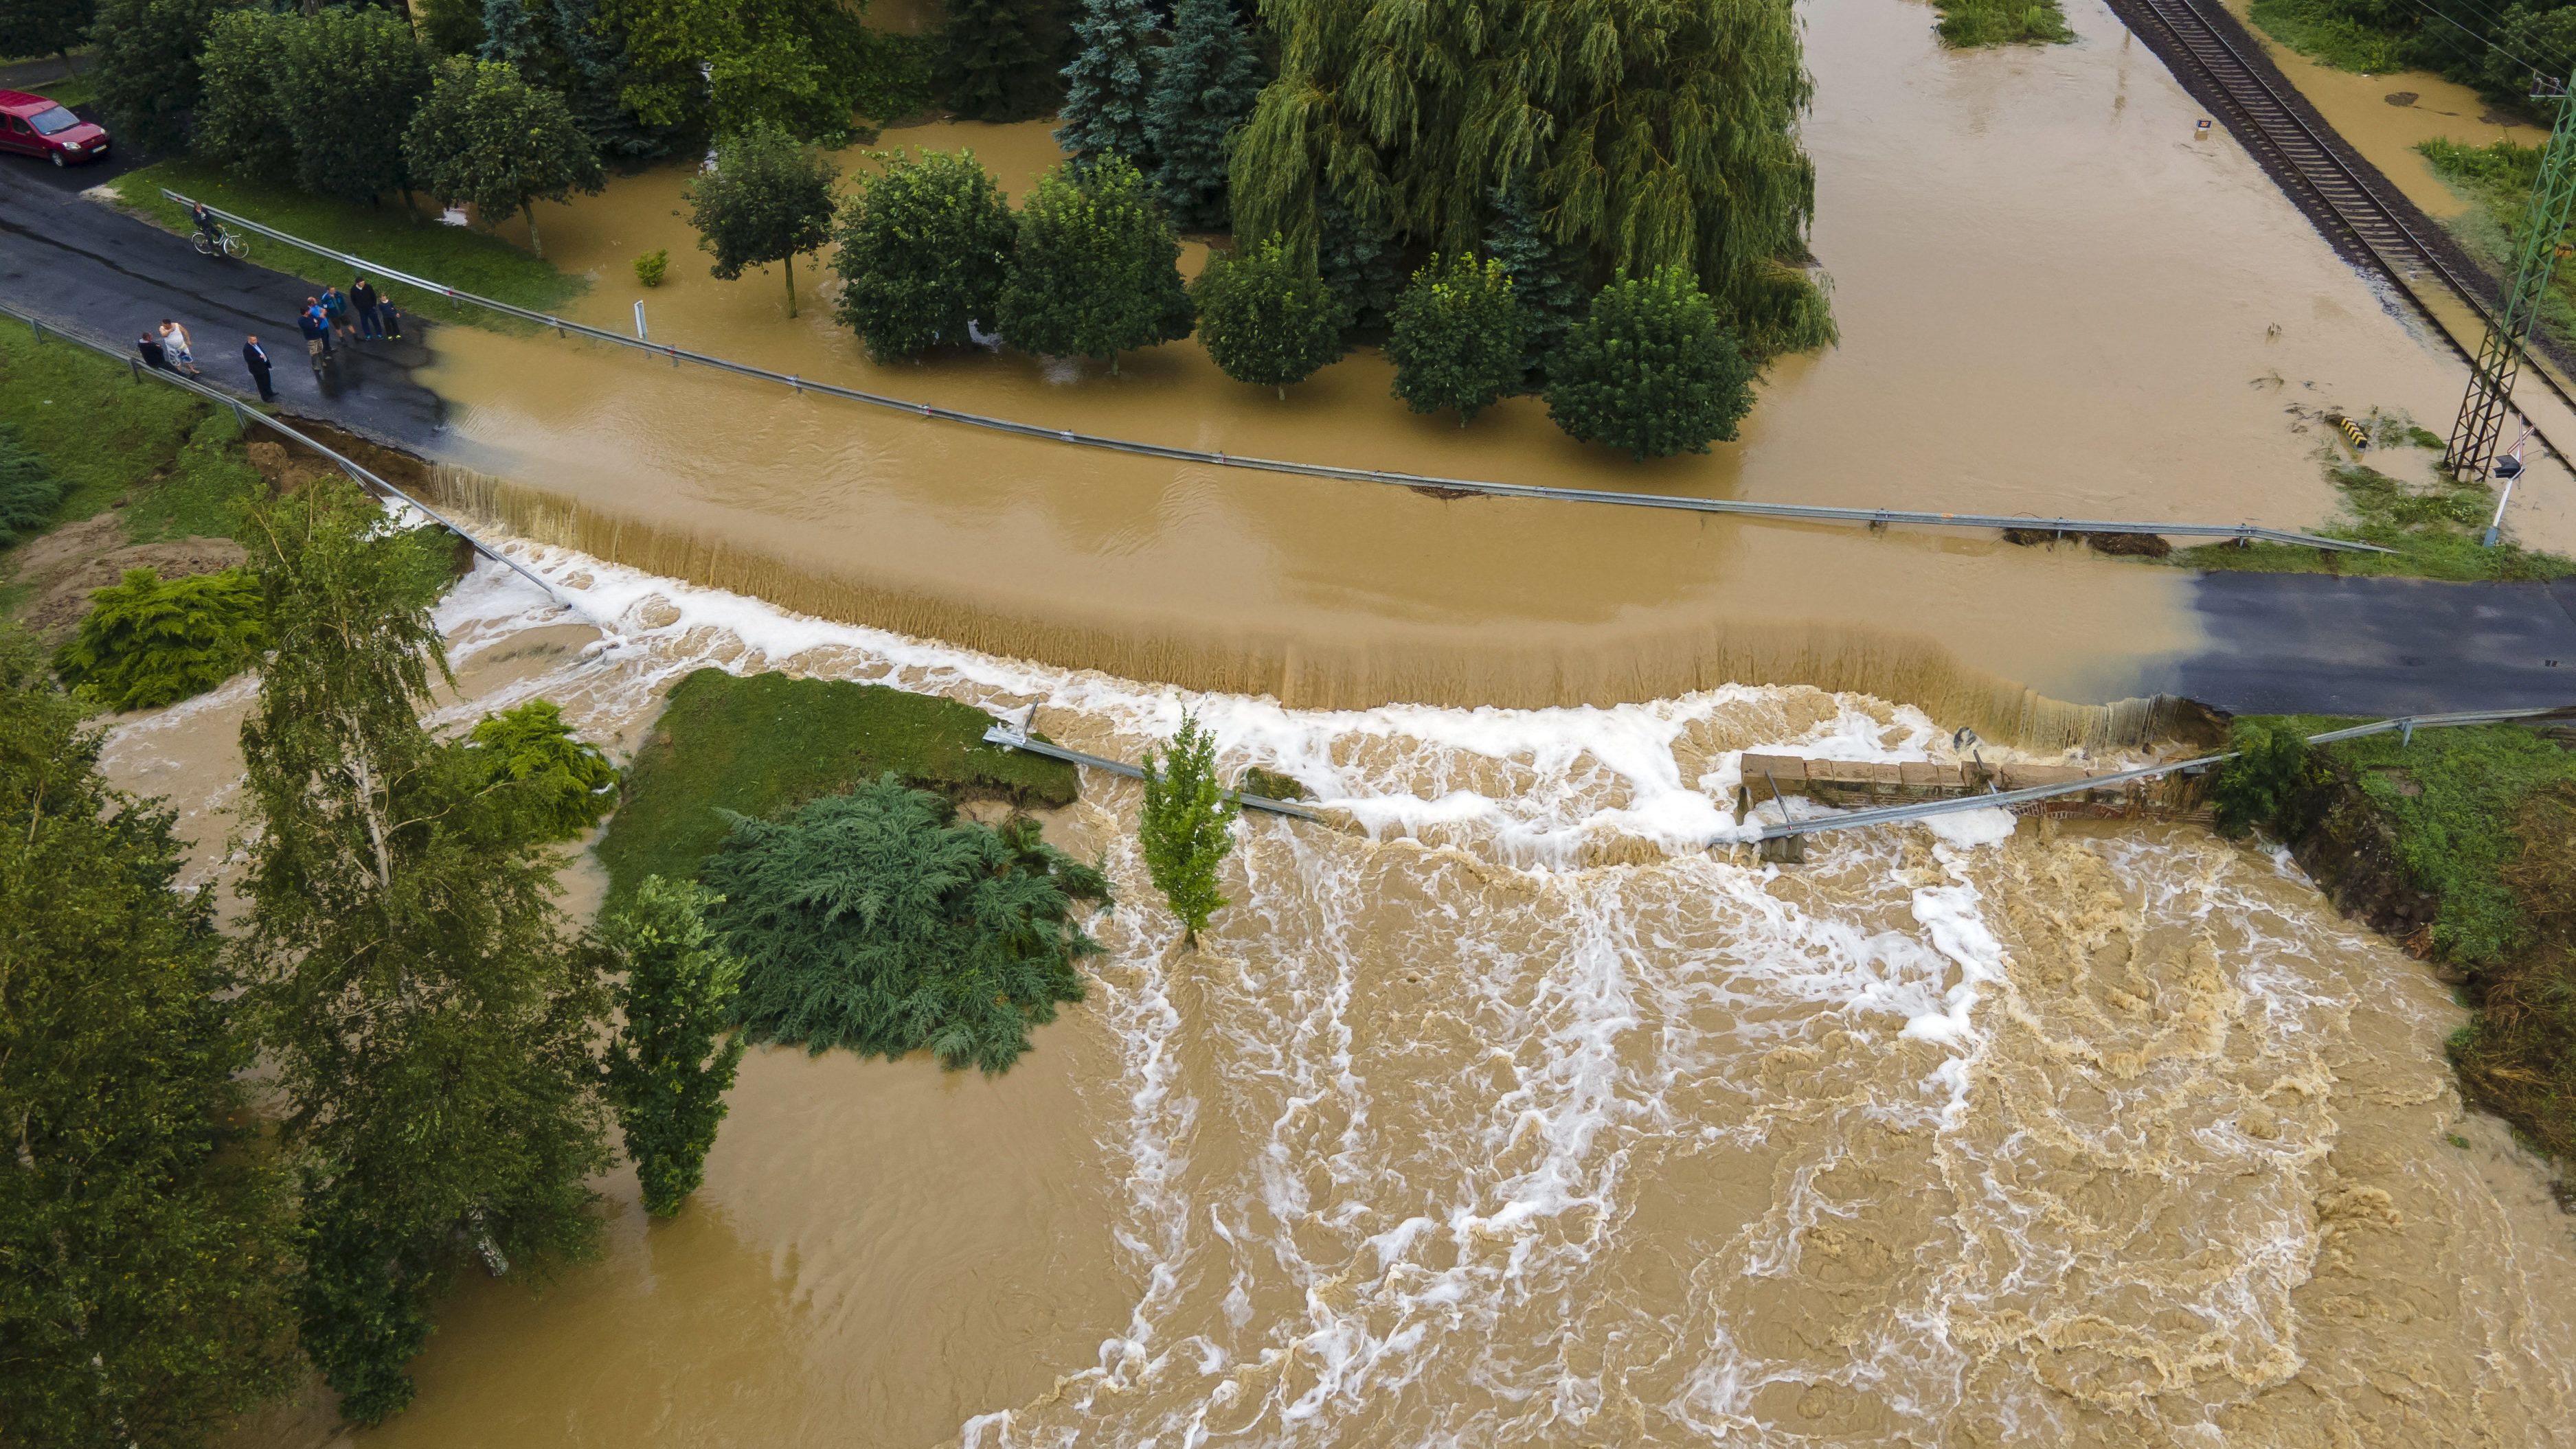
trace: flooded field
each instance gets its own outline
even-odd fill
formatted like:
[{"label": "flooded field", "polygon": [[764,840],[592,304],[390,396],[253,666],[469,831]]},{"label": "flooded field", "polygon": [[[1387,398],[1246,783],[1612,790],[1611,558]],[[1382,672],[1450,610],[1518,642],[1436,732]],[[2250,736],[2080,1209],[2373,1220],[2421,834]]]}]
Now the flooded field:
[{"label": "flooded field", "polygon": [[[748,1057],[702,1191],[677,1221],[648,1227],[621,1172],[607,1258],[538,1293],[476,1279],[441,1313],[414,1406],[354,1449],[568,1446],[1359,1444],[2544,1444],[2564,1442],[2576,1398],[2576,1234],[2495,1122],[2462,1115],[2439,1046],[2461,1017],[2424,966],[2347,924],[2270,856],[2187,827],[2009,826],[2007,816],[1825,839],[1789,873],[1695,848],[1726,830],[1740,749],[1879,759],[1944,757],[1948,733],[1919,713],[1857,695],[1741,687],[1610,709],[1301,711],[1246,697],[1196,697],[1229,771],[1256,762],[1293,775],[1360,828],[1249,820],[1204,951],[1184,951],[1135,859],[1133,786],[1097,777],[1047,827],[1062,846],[1106,859],[1120,893],[1091,992],[1003,1079],[772,1049]],[[581,604],[573,619],[488,565],[441,608],[472,701],[451,722],[542,693],[591,738],[631,747],[671,682],[702,664],[881,680],[1011,710],[1038,702],[1050,733],[1076,747],[1128,757],[1176,721],[1173,691],[828,624],[555,551],[534,562]],[[176,793],[201,841],[227,780],[243,686],[122,729],[109,765],[133,787]]]},{"label": "flooded field", "polygon": [[[1397,489],[1180,466],[978,434],[576,343],[445,329],[433,385],[459,403],[454,459],[515,486],[479,495],[517,531],[833,615],[1010,654],[1321,705],[1630,702],[1751,678],[1870,689],[1963,718],[1998,718],[2024,686],[2060,700],[2104,701],[2136,693],[2145,668],[2198,642],[2179,576],[2075,552],[2018,550],[1986,536],[1888,535],[1527,502],[1436,499]],[[1403,412],[1374,351],[1352,357],[1287,398],[1228,382],[1188,343],[1130,358],[1118,377],[1005,353],[872,367],[802,267],[803,315],[792,320],[776,273],[715,283],[676,209],[681,171],[656,171],[541,219],[550,255],[597,278],[580,315],[623,330],[643,299],[654,337],[808,376],[1053,425],[1233,452],[1547,484],[1837,503],[2307,526],[2332,517],[2318,413],[2383,407],[2446,423],[2464,370],[2329,250],[2232,141],[2193,139],[2198,111],[2153,57],[2091,0],[2072,5],[2078,45],[2005,54],[1943,55],[1919,6],[1872,0],[1806,12],[1819,100],[1806,134],[1821,176],[1815,251],[1833,278],[1843,346],[1776,365],[1742,439],[1707,456],[1643,466],[1563,439],[1534,399],[1511,403],[1468,430]],[[1053,158],[1043,123],[893,131],[883,146],[973,145],[1016,194]],[[2551,473],[2516,498],[2526,542],[2576,545],[2565,482]],[[673,281],[646,293],[628,263],[668,246]]]}]

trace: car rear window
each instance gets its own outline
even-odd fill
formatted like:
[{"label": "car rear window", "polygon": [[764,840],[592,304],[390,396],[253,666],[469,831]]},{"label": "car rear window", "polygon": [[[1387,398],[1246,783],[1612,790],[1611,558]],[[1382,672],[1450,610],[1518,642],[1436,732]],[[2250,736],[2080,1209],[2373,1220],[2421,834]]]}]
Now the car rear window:
[{"label": "car rear window", "polygon": [[43,135],[54,135],[80,124],[79,118],[69,109],[58,104],[29,118],[29,122],[37,133]]}]

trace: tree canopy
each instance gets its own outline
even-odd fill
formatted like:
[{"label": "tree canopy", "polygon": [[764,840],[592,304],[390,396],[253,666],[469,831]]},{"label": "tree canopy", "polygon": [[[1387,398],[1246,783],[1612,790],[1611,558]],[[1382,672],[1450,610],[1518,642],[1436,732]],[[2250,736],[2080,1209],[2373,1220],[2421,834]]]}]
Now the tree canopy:
[{"label": "tree canopy", "polygon": [[214,16],[228,7],[225,0],[100,0],[90,36],[95,48],[98,105],[123,150],[176,151],[186,141],[188,119],[201,101],[202,81],[199,57]]},{"label": "tree canopy", "polygon": [[1068,85],[1060,113],[1064,123],[1054,136],[1064,150],[1085,161],[1113,152],[1150,171],[1154,163],[1148,129],[1148,113],[1161,56],[1151,12],[1144,0],[1084,0],[1082,18],[1073,25],[1076,54],[1063,71]]},{"label": "tree canopy", "polygon": [[1023,350],[1049,356],[1084,356],[1115,361],[1117,353],[1188,337],[1194,324],[1193,309],[1177,269],[1178,241],[1134,164],[1112,153],[1075,172],[1070,163],[1047,174],[1021,213],[1011,269],[998,306],[1006,339]]},{"label": "tree canopy", "polygon": [[292,1376],[291,1233],[281,1172],[244,1148],[236,1121],[248,1098],[237,1077],[253,1060],[213,921],[211,895],[175,888],[181,853],[167,814],[110,788],[97,772],[100,735],[82,726],[80,708],[47,681],[32,640],[13,626],[0,626],[0,1115],[11,1145],[0,1165],[0,1442],[77,1449],[204,1445],[220,1435],[229,1415],[285,1388]]},{"label": "tree canopy", "polygon": [[524,214],[530,230],[531,249],[542,255],[533,209],[535,199],[567,202],[575,191],[596,195],[606,184],[596,153],[557,93],[529,85],[512,66],[498,62],[452,59],[440,67],[428,96],[415,113],[404,139],[404,153],[415,183],[444,200],[471,202],[488,226],[510,213]]},{"label": "tree canopy", "polygon": [[1067,35],[1049,0],[947,0],[932,74],[939,99],[963,119],[995,123],[1015,122],[1052,113],[1063,95],[1062,69]]},{"label": "tree canopy", "polygon": [[1201,728],[1193,715],[1185,713],[1179,730],[1166,748],[1148,752],[1143,763],[1144,800],[1139,828],[1140,846],[1153,881],[1184,928],[1186,940],[1193,948],[1214,913],[1229,904],[1219,889],[1218,871],[1234,845],[1232,829],[1241,807],[1220,785],[1215,770],[1213,737]]},{"label": "tree canopy", "polygon": [[401,138],[430,85],[431,66],[407,23],[391,9],[327,7],[306,15],[283,16],[275,34],[271,99],[293,140],[296,182],[305,191],[360,203],[407,185]]},{"label": "tree canopy", "polygon": [[710,273],[720,279],[736,279],[747,267],[784,264],[789,316],[797,315],[792,262],[797,254],[817,250],[830,239],[836,200],[837,166],[825,155],[764,124],[719,141],[712,167],[691,178],[682,192],[691,225],[699,231],[701,248],[716,257]]},{"label": "tree canopy", "polygon": [[96,13],[93,0],[0,0],[0,56],[27,56],[53,54],[67,58],[69,50],[83,41]]},{"label": "tree canopy", "polygon": [[1392,390],[1419,414],[1455,409],[1463,427],[1481,411],[1518,388],[1524,373],[1528,320],[1500,263],[1461,254],[1445,259],[1435,256],[1417,273],[1395,308],[1387,352],[1396,367]]},{"label": "tree canopy", "polygon": [[923,152],[917,160],[897,152],[879,176],[863,181],[841,214],[834,267],[845,282],[837,303],[838,318],[855,330],[878,362],[917,356],[937,345],[966,343],[970,324],[994,322],[1018,228],[1002,192],[972,153]]},{"label": "tree canopy", "polygon": [[256,582],[241,568],[166,581],[150,568],[127,569],[118,584],[96,591],[74,637],[57,652],[54,665],[65,683],[81,687],[105,706],[121,710],[158,708],[209,690],[253,663],[268,641]]},{"label": "tree canopy", "polygon": [[863,8],[834,0],[602,0],[599,17],[626,36],[628,66],[622,98],[626,107],[649,124],[668,127],[698,120],[719,136],[769,125],[802,139],[838,144],[850,135],[856,113],[886,121],[893,106],[913,104],[895,72],[906,64],[899,38],[871,31],[859,19]]},{"label": "tree canopy", "polygon": [[1626,448],[1637,459],[1707,451],[1711,441],[1731,440],[1752,402],[1750,386],[1756,370],[1685,269],[1675,266],[1642,278],[1618,277],[1595,298],[1586,318],[1571,329],[1548,362],[1550,415],[1574,438]]},{"label": "tree canopy", "polygon": [[960,820],[944,796],[908,789],[891,773],[848,794],[820,798],[774,821],[737,817],[725,846],[702,873],[724,900],[709,910],[723,945],[746,962],[736,1014],[751,1039],[896,1057],[926,1046],[948,1067],[1003,1072],[1029,1047],[1029,1027],[1053,1020],[1058,1004],[1083,999],[1078,963],[1101,950],[1073,916],[1077,905],[1109,902],[1104,876],[1042,842],[1036,822],[1019,817],[997,829]]},{"label": "tree canopy", "polygon": [[1248,117],[1266,78],[1255,46],[1232,0],[1177,0],[1171,41],[1155,78],[1146,117],[1146,154],[1152,156],[1157,189],[1176,225],[1186,229],[1221,229],[1228,224],[1227,186],[1231,135]]},{"label": "tree canopy", "polygon": [[1255,247],[1213,252],[1190,292],[1200,315],[1199,338],[1221,370],[1237,380],[1282,390],[1343,356],[1343,308],[1318,275],[1311,260],[1296,257],[1274,236]]},{"label": "tree canopy", "polygon": [[1814,199],[1814,171],[1796,132],[1811,95],[1790,0],[1529,0],[1513,6],[1425,9],[1391,0],[1268,0],[1263,11],[1280,46],[1280,76],[1266,88],[1233,155],[1233,200],[1238,226],[1260,235],[1276,229],[1301,249],[1319,243],[1319,210],[1329,195],[1367,224],[1390,226],[1416,243],[1456,252],[1481,243],[1496,187],[1524,184],[1555,237],[1581,246],[1595,276],[1623,267],[1639,275],[1674,264],[1691,269],[1730,322],[1762,330],[1765,345],[1808,346],[1830,339],[1830,319],[1793,294],[1814,292],[1801,271]]},{"label": "tree canopy", "polygon": [[739,1033],[725,1038],[743,969],[741,961],[718,946],[703,913],[714,898],[700,886],[655,875],[607,910],[583,939],[594,972],[617,981],[618,1032],[609,1045],[604,1068],[606,1089],[617,1110],[629,1155],[636,1165],[644,1207],[655,1216],[671,1216],[702,1183],[704,1162],[728,1108],[724,1100],[747,1043]]}]

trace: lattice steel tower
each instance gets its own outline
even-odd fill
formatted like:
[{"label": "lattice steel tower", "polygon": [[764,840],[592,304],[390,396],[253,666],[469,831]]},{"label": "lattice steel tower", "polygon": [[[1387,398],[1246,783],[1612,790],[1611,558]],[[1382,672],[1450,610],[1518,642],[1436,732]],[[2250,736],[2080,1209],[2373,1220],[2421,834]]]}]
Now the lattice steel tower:
[{"label": "lattice steel tower", "polygon": [[2483,482],[2493,462],[2528,335],[2555,268],[2572,203],[2576,203],[2576,104],[2570,104],[2564,86],[2533,98],[2556,101],[2558,111],[2527,210],[2513,280],[2487,330],[2448,443],[2444,465],[2460,480]]}]

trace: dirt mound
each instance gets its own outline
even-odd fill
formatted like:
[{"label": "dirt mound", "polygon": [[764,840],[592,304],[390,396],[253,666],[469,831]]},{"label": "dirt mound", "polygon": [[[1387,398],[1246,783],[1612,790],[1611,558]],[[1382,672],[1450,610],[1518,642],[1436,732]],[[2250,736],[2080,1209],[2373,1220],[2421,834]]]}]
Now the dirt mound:
[{"label": "dirt mound", "polygon": [[247,552],[234,540],[193,536],[172,541],[118,546],[123,533],[121,516],[107,512],[31,542],[20,554],[17,581],[30,586],[30,596],[20,618],[49,646],[69,638],[88,609],[91,592],[115,584],[128,568],[151,568],[167,579],[215,572],[246,562]]}]

